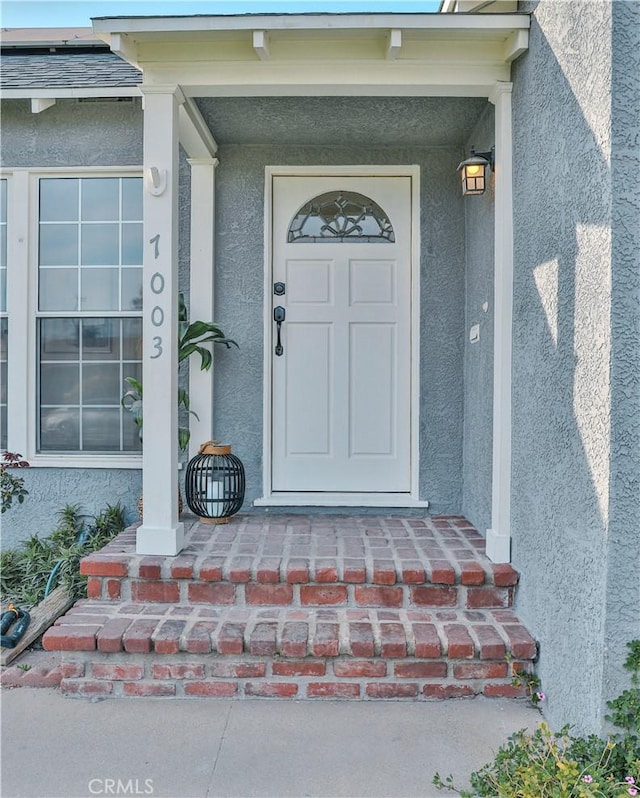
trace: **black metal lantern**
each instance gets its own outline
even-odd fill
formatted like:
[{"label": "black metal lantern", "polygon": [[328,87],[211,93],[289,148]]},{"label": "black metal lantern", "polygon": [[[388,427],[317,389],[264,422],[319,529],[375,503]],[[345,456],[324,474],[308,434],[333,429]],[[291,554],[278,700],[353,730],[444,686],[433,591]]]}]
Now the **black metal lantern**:
[{"label": "black metal lantern", "polygon": [[186,469],[185,484],[186,501],[191,511],[206,523],[217,524],[228,523],[231,516],[239,511],[243,504],[245,489],[245,476],[243,464],[238,457],[231,453],[231,445],[222,445],[217,441],[209,441],[201,445],[198,454],[188,462]]},{"label": "black metal lantern", "polygon": [[470,157],[459,164],[457,171],[461,172],[462,185],[463,195],[480,195],[484,193],[487,186],[489,169],[493,168],[494,162],[494,148],[487,152],[477,153],[472,147]]}]

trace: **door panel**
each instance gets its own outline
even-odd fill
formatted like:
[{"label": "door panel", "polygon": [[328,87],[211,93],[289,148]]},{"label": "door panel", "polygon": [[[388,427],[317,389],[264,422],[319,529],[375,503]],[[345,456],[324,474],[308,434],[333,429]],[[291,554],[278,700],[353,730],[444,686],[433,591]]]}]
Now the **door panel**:
[{"label": "door panel", "polygon": [[[277,492],[411,492],[411,177],[334,177],[276,176],[273,180],[273,221],[272,238],[273,282],[284,281],[286,293],[273,299],[287,310],[282,329],[283,356],[273,355],[272,384],[272,491]],[[376,237],[376,220],[354,217],[352,201],[344,215],[330,219],[331,233],[344,229],[355,235],[322,239],[326,218],[314,218],[306,241],[301,236],[300,212],[315,197],[342,197],[342,192],[354,192],[371,200],[371,206],[386,214],[380,226],[385,236]],[[296,232],[289,232],[294,218]]]}]

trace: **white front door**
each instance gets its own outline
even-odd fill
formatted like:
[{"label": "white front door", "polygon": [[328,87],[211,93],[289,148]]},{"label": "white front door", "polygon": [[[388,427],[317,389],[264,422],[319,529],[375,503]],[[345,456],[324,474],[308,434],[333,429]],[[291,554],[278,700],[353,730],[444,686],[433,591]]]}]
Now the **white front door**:
[{"label": "white front door", "polygon": [[275,176],[273,180],[272,245],[273,308],[284,314],[278,346],[277,325],[272,316],[272,492],[356,492],[409,493],[411,489],[411,198],[411,176]]}]

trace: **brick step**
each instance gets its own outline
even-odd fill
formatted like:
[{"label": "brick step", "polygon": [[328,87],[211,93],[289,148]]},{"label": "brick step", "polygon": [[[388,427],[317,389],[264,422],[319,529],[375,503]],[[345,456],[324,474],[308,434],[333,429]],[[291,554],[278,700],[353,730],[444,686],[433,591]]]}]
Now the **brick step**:
[{"label": "brick step", "polygon": [[536,643],[511,610],[439,610],[428,612],[415,610],[254,607],[197,607],[166,604],[117,604],[113,602],[81,600],[46,633],[42,642],[46,650],[63,652],[61,690],[68,695],[151,696],[266,696],[309,698],[442,698],[479,694],[513,697],[523,696],[523,689],[511,686],[514,670],[529,670],[536,655]]},{"label": "brick step", "polygon": [[188,530],[185,550],[177,557],[147,556],[135,554],[135,527],[126,530],[103,549],[83,559],[80,572],[88,577],[87,591],[89,598],[125,602],[257,606],[265,605],[418,608],[453,607],[475,609],[511,607],[518,574],[509,564],[492,564],[484,555],[484,538],[463,519],[340,518],[320,517],[310,522],[296,518],[278,523],[247,516],[235,519],[228,527],[213,527],[193,522]]}]

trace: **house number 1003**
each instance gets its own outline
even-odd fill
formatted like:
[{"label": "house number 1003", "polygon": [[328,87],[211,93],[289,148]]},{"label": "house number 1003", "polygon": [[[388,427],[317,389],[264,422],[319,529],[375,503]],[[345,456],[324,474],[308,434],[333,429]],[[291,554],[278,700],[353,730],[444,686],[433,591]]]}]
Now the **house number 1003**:
[{"label": "house number 1003", "polygon": [[[160,272],[156,272],[151,276],[150,283],[150,288],[152,293],[156,295],[161,295],[165,289],[165,279]],[[165,316],[163,309],[160,305],[156,305],[152,308],[150,316],[151,324],[155,327],[160,327],[164,324]],[[163,355],[163,340],[161,336],[153,336],[153,347],[156,352],[149,357],[155,360]],[[159,248],[160,234],[158,234],[150,239],[149,243],[154,245],[154,259],[159,258]]]}]

